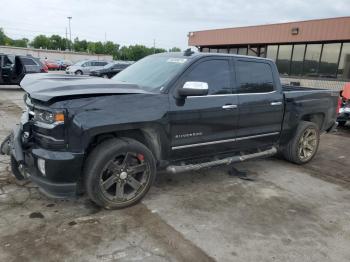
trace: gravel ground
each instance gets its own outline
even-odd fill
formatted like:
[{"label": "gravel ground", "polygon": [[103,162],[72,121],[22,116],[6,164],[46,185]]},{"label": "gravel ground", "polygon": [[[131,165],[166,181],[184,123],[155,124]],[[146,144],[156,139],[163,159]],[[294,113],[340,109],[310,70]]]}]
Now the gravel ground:
[{"label": "gravel ground", "polygon": [[[312,162],[304,166],[297,166],[276,158],[252,161],[235,165],[237,169],[246,171],[250,180],[245,180],[227,175],[228,168],[215,168],[207,170],[176,175],[159,174],[156,183],[142,202],[134,207],[115,211],[107,211],[99,208],[84,197],[74,200],[52,200],[42,195],[34,184],[17,182],[9,173],[9,157],[0,156],[0,261],[245,261],[350,261],[350,163],[349,159],[350,137],[350,127],[346,127],[335,134],[322,135],[319,153]],[[13,125],[17,122],[23,108],[22,91],[11,88],[0,90],[0,140],[5,137]]]}]

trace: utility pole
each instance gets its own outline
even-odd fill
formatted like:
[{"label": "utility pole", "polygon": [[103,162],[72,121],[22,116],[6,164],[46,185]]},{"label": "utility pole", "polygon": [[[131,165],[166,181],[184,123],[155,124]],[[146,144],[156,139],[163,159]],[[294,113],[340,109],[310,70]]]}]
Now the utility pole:
[{"label": "utility pole", "polygon": [[153,39],[153,52],[155,55],[155,51],[156,41],[157,40]]},{"label": "utility pole", "polygon": [[104,36],[105,40],[105,44],[107,41],[107,36],[106,31]]},{"label": "utility pole", "polygon": [[67,26],[65,29],[66,43],[66,49],[67,51],[69,47],[68,46],[68,39],[67,30]]},{"label": "utility pole", "polygon": [[66,17],[68,18],[69,26],[69,32],[70,40],[69,44],[70,48],[69,47],[70,51],[72,51],[71,44],[72,43],[71,36],[71,21],[72,17],[70,16]]}]

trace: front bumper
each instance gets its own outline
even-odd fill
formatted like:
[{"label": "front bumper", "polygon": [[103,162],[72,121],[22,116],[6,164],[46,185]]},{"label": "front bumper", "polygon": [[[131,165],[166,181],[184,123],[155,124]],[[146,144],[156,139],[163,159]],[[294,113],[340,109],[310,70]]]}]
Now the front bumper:
[{"label": "front bumper", "polygon": [[[24,133],[22,130],[22,125],[16,127],[10,137],[10,153],[23,168],[24,174],[26,176],[34,183],[40,187],[41,191],[50,197],[59,198],[68,198],[76,196],[79,191],[78,183],[82,170],[84,155],[81,153],[75,153],[64,151],[53,151],[41,148],[34,145],[27,146],[23,140]],[[43,159],[45,162],[45,173],[41,172],[38,167],[38,159]]]}]

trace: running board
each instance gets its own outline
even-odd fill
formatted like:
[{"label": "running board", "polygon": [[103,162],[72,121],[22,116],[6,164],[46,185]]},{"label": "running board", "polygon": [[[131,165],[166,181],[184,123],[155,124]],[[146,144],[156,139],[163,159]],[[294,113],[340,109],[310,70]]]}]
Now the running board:
[{"label": "running board", "polygon": [[225,165],[229,165],[236,162],[242,162],[246,160],[253,159],[261,157],[266,157],[271,156],[277,153],[277,151],[276,147],[272,147],[272,148],[268,150],[250,154],[237,156],[230,157],[218,160],[196,164],[182,165],[179,166],[171,165],[166,168],[166,171],[172,173],[179,173],[188,171],[192,171],[199,170],[203,168],[207,168],[216,166]]}]

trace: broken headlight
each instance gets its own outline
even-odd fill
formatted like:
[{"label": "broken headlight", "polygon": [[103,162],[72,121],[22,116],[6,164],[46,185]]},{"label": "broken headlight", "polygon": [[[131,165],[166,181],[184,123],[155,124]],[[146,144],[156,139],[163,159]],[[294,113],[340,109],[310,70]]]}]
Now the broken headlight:
[{"label": "broken headlight", "polygon": [[60,112],[52,112],[41,110],[34,110],[34,121],[35,121],[47,124],[56,124],[63,123],[64,121],[64,113]]}]

